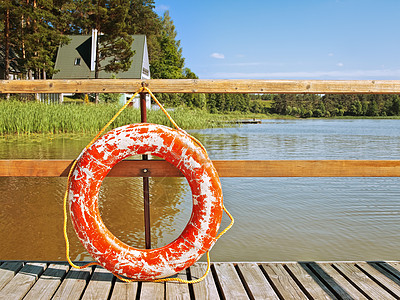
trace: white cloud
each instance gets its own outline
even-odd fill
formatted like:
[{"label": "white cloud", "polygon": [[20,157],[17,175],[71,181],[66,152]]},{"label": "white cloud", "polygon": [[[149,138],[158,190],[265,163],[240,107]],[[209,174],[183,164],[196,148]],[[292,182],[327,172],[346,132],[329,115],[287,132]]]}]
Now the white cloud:
[{"label": "white cloud", "polygon": [[216,53],[212,53],[210,56],[210,57],[218,59],[223,59],[225,58],[224,54],[218,53],[214,52]]},{"label": "white cloud", "polygon": [[334,53],[329,53],[328,56],[332,57],[333,55],[334,57]]},{"label": "white cloud", "polygon": [[325,71],[295,72],[266,72],[246,73],[234,72],[236,73],[223,72],[214,74],[214,78],[227,79],[305,79],[303,78],[312,79],[355,79],[353,80],[362,79],[391,79],[396,80],[400,79],[400,69],[396,70],[383,69],[381,70],[360,70],[338,71]]},{"label": "white cloud", "polygon": [[155,10],[156,12],[160,12],[164,13],[163,12],[168,10],[170,9],[169,6],[161,4],[161,5],[156,6]]},{"label": "white cloud", "polygon": [[338,67],[343,67],[345,65],[341,62],[340,62],[338,63],[337,64]]}]

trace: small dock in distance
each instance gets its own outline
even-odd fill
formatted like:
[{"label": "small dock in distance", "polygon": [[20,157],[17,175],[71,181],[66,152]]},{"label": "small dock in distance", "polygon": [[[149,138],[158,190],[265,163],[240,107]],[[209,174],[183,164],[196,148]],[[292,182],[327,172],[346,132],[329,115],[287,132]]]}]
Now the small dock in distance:
[{"label": "small dock in distance", "polygon": [[235,124],[261,124],[262,122],[261,120],[255,119],[243,119],[245,120],[240,120],[228,121],[228,123]]},{"label": "small dock in distance", "polygon": [[233,123],[240,124],[261,124],[262,122],[261,120],[255,119],[248,119],[244,120],[237,120]]},{"label": "small dock in distance", "polygon": [[[17,261],[1,261],[0,266],[0,299],[373,299],[400,299],[400,262],[304,262],[282,263],[213,263],[210,272],[204,281],[196,284],[136,282],[126,283],[119,280],[108,271],[98,266],[90,267],[81,270],[71,269],[66,262],[39,262]],[[185,279],[195,279],[202,276],[206,268],[206,263],[197,263],[176,276]]]}]

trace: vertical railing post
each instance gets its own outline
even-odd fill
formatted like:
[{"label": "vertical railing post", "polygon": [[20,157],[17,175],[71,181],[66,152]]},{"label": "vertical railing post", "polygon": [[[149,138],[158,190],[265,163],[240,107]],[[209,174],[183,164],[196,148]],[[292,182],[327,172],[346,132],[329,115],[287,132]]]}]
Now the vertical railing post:
[{"label": "vertical railing post", "polygon": [[[149,186],[149,177],[143,177],[143,188],[144,204],[144,208],[145,242],[145,248],[150,250],[151,246],[151,242],[150,209]],[[146,97],[146,93],[142,92],[141,94],[140,92],[140,100],[141,122],[146,124],[147,120],[147,116]],[[148,155],[142,155],[142,159],[144,160],[148,160]]]}]

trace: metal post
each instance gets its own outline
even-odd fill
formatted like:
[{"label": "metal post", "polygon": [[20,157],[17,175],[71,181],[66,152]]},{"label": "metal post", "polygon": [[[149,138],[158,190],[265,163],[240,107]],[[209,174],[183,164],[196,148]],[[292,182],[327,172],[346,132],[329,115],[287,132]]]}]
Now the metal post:
[{"label": "metal post", "polygon": [[[150,210],[149,187],[149,178],[147,177],[143,177],[143,185],[144,207],[144,212],[145,234],[145,248],[147,249],[151,249],[151,241]],[[141,122],[146,124],[147,120],[146,96],[146,93],[140,93],[140,102],[141,118]],[[148,155],[142,155],[142,159],[144,160],[148,160]]]}]

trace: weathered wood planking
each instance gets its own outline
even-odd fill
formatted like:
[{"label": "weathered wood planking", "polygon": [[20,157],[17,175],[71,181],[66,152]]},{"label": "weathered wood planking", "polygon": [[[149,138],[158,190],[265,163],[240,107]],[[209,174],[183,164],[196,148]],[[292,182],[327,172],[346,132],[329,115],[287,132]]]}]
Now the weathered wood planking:
[{"label": "weathered wood planking", "polygon": [[[165,299],[167,300],[180,299],[190,299],[189,285],[187,284],[178,283],[174,282],[166,282],[165,285]],[[178,274],[173,277],[179,278],[184,280],[188,280],[187,274],[185,269],[184,271],[182,271]]]},{"label": "weathered wood planking", "polygon": [[[115,283],[114,288],[112,292],[111,300],[128,299],[136,299],[137,292],[138,288],[138,282],[134,282],[126,283],[118,279],[117,279]],[[156,299],[156,297],[153,298]]]},{"label": "weathered wood planking", "polygon": [[215,263],[214,265],[217,281],[220,288],[222,294],[225,299],[248,299],[247,293],[245,288],[241,282],[240,278],[234,267],[233,263]]},{"label": "weathered wood planking", "polygon": [[62,281],[69,269],[69,264],[55,264],[53,263],[48,266],[41,277],[29,291],[27,295],[24,298],[24,300],[31,300],[50,299],[54,294],[57,289],[60,285]]},{"label": "weathered wood planking", "polygon": [[22,299],[36,282],[41,274],[43,273],[47,266],[45,263],[26,263],[19,271],[0,291],[0,299],[16,299],[14,300]]},{"label": "weathered wood planking", "polygon": [[354,265],[352,264],[336,263],[332,266],[343,276],[349,281],[358,283],[358,287],[363,291],[363,293],[371,299],[395,299],[383,289],[374,281]]},{"label": "weathered wood planking", "polygon": [[[220,177],[400,177],[400,160],[261,160],[214,160],[213,162],[218,172]],[[67,177],[72,161],[68,160],[0,160],[0,176],[54,177]],[[162,160],[151,160],[147,161],[137,160],[124,160],[117,164],[110,172],[107,176],[116,177],[178,177],[183,176],[179,170],[167,162]]]},{"label": "weathered wood planking", "polygon": [[164,283],[143,282],[142,284],[141,282],[140,298],[144,300],[153,300],[151,299],[158,300],[163,300],[165,299],[164,295],[165,289],[165,283]]},{"label": "weathered wood planking", "polygon": [[239,263],[238,266],[241,274],[243,283],[246,284],[246,289],[250,291],[251,295],[254,299],[272,299],[276,300],[280,299],[264,275],[259,267],[256,263]]},{"label": "weathered wood planking", "polygon": [[297,263],[288,263],[285,267],[286,271],[289,273],[292,278],[294,278],[297,284],[303,287],[307,286],[307,289],[303,289],[308,297],[314,299],[331,299],[335,296],[322,284],[316,276],[312,277],[309,272],[303,264],[303,266]]},{"label": "weathered wood planking", "polygon": [[82,298],[83,300],[96,299],[102,299],[107,300],[110,293],[111,287],[112,289],[112,284],[113,274],[108,271],[102,267],[96,266],[88,285]]},{"label": "weathered wood planking", "polygon": [[[207,277],[202,281],[198,283],[193,285],[193,290],[195,299],[219,299],[218,290],[210,270],[210,272]],[[205,274],[207,267],[207,263],[197,263],[190,267],[191,280],[195,280],[201,278]]]},{"label": "weathered wood planking", "polygon": [[376,268],[367,263],[364,263],[360,262],[362,263],[357,263],[357,267],[363,272],[366,274],[370,274],[371,275],[376,279],[378,280],[379,284],[383,287],[388,286],[392,286],[392,290],[387,291],[392,294],[395,298],[400,299],[400,278],[394,278],[385,272],[383,272],[383,273]]},{"label": "weathered wood planking", "polygon": [[24,263],[16,261],[18,262],[7,262],[3,263],[0,267],[0,290],[8,283],[23,266],[23,264]]},{"label": "weathered wood planking", "polygon": [[[71,269],[63,262],[49,264],[30,262],[0,262],[0,278],[8,278],[0,288],[0,299],[159,299],[400,299],[400,262],[329,262],[253,263],[214,263],[211,267],[212,271],[208,275],[205,280],[197,284],[136,282],[126,283],[117,279],[110,273],[99,267],[93,267],[80,270]],[[176,276],[184,279],[188,278],[195,279],[201,277],[206,269],[206,263],[196,263],[186,271],[182,272]]]},{"label": "weathered wood planking", "polygon": [[400,94],[400,80],[226,80],[172,79],[152,79],[148,80],[128,79],[98,79],[94,80],[86,79],[80,80],[0,80],[0,93],[93,93],[97,92],[102,93],[108,93],[135,92],[144,84],[149,87],[152,92],[173,93],[270,93],[274,94],[285,93],[293,93],[324,94],[328,93],[337,94]]},{"label": "weathered wood planking", "polygon": [[83,269],[78,270],[76,269],[72,269],[68,272],[66,278],[62,282],[52,299],[79,299],[83,293],[86,287],[90,277],[92,273],[92,267],[88,267]]},{"label": "weathered wood planking", "polygon": [[347,300],[356,299],[367,299],[355,286],[338,272],[333,268],[331,264],[325,263],[327,264],[313,264],[312,267],[316,272],[328,286],[332,287],[332,291],[337,295],[339,299],[349,299]]},{"label": "weathered wood planking", "polygon": [[270,279],[273,286],[275,286],[277,292],[281,298],[288,299],[308,299],[300,287],[291,276],[287,272],[282,264],[261,264],[265,272]]}]

